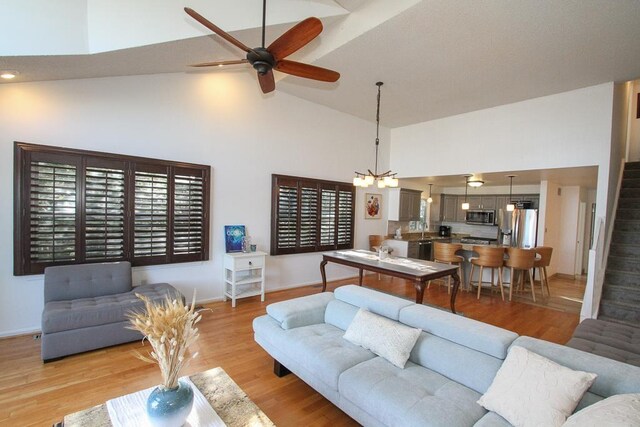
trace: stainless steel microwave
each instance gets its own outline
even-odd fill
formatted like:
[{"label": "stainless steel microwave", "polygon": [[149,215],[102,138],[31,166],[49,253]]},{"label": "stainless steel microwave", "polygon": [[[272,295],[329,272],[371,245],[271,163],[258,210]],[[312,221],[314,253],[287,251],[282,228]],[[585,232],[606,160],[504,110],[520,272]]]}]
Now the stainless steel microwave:
[{"label": "stainless steel microwave", "polygon": [[466,210],[465,221],[467,224],[484,225],[495,225],[496,214],[496,210]]}]

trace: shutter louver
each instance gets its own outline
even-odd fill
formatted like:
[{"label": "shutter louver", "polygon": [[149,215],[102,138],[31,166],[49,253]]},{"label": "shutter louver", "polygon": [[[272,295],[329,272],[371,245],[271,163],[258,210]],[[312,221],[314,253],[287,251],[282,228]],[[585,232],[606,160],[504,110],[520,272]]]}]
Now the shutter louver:
[{"label": "shutter louver", "polygon": [[168,190],[168,178],[166,173],[155,173],[139,171],[135,171],[134,234],[134,257],[166,256],[167,250],[168,206],[167,202]]},{"label": "shutter louver", "polygon": [[277,211],[277,249],[287,249],[296,247],[296,243],[298,220],[298,192],[296,187],[282,185],[278,187]]},{"label": "shutter louver", "polygon": [[30,165],[30,190],[29,194],[30,204],[29,208],[30,216],[30,263],[41,263],[70,262],[76,260],[76,177],[77,173],[76,166],[50,162],[32,161]]},{"label": "shutter louver", "polygon": [[173,253],[177,255],[180,254],[197,254],[202,252],[204,213],[204,201],[203,178],[197,176],[175,175],[174,184],[174,194]]},{"label": "shutter louver", "polygon": [[321,191],[321,213],[320,228],[321,232],[320,237],[320,246],[330,246],[335,245],[336,219],[336,204],[337,194],[335,190],[326,189],[322,188]]},{"label": "shutter louver", "polygon": [[318,191],[316,187],[306,187],[303,185],[300,191],[301,196],[300,211],[300,233],[299,244],[300,248],[314,248],[318,243],[318,237],[317,239],[318,229],[317,223],[318,217]]},{"label": "shutter louver", "polygon": [[341,246],[350,244],[352,240],[352,226],[354,221],[353,208],[353,193],[349,191],[340,190],[338,200],[338,238],[337,245]]},{"label": "shutter louver", "polygon": [[125,175],[124,170],[94,167],[87,167],[85,172],[85,257],[87,261],[96,260],[106,260],[121,259],[125,257],[124,247],[125,185]]}]

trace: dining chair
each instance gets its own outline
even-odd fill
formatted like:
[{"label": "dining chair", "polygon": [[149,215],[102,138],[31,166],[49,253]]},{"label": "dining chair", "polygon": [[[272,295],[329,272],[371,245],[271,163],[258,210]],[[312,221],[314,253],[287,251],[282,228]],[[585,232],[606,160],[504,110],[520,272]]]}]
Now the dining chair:
[{"label": "dining chair", "polygon": [[[438,242],[434,242],[433,246],[434,252],[433,262],[445,263],[458,266],[460,280],[462,288],[466,288],[462,271],[462,266],[465,259],[461,256],[456,254],[457,251],[462,249],[462,245],[460,244]],[[449,295],[451,292],[451,276],[447,276],[447,288]],[[427,288],[428,289],[432,281],[428,281]]]}]

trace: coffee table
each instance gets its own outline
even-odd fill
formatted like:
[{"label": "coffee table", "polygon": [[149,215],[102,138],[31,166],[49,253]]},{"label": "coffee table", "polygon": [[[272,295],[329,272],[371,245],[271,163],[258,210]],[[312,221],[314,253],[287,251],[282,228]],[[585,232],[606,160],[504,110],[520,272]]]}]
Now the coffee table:
[{"label": "coffee table", "polygon": [[[222,368],[219,367],[189,376],[189,378],[209,402],[213,408],[227,426],[274,426],[270,419],[252,402],[246,394],[227,374]],[[108,427],[112,426],[105,403],[71,414],[65,416],[62,422],[55,425],[57,427]]]}]

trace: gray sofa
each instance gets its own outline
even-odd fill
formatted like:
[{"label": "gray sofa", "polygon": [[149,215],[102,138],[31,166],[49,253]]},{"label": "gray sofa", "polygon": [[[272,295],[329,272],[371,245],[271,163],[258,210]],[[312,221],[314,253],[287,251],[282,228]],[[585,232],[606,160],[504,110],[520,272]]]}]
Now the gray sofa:
[{"label": "gray sofa", "polygon": [[103,263],[49,267],[45,269],[44,280],[44,300],[45,304],[42,316],[41,355],[44,362],[68,355],[141,339],[142,335],[138,332],[124,328],[128,325],[126,314],[131,310],[144,308],[143,302],[134,295],[138,293],[145,295],[153,300],[163,299],[166,295],[183,298],[175,288],[165,283],[132,286],[131,267],[129,262]]},{"label": "gray sofa", "polygon": [[[577,410],[614,394],[640,392],[640,368],[556,344],[528,337],[523,337],[506,330],[376,291],[353,285],[336,288],[334,293],[327,292],[268,305],[266,315],[253,319],[254,338],[274,359],[275,367],[281,374],[284,366],[361,424],[368,426],[509,426],[508,422],[494,412],[488,412],[476,402],[491,384],[511,345],[519,345],[570,368],[595,373],[599,376],[579,404]],[[423,331],[415,344],[405,368],[401,369],[361,347],[352,344],[342,337],[360,307]]]},{"label": "gray sofa", "polygon": [[577,349],[640,367],[640,328],[624,324],[617,323],[596,319],[586,319],[577,326],[571,339],[566,345]]}]

